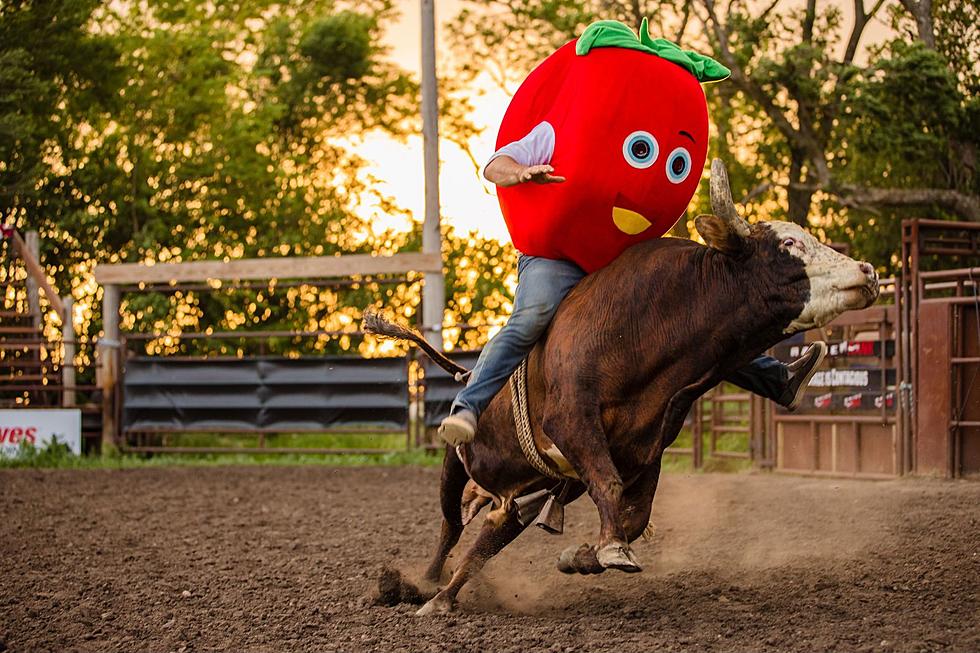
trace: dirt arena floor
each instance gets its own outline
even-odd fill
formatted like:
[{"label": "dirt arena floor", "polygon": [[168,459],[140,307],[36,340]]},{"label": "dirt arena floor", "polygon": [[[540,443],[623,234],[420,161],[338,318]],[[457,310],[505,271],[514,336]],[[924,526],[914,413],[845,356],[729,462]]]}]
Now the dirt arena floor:
[{"label": "dirt arena floor", "polygon": [[635,547],[646,571],[633,576],[611,571],[597,577],[566,577],[555,570],[554,559],[564,546],[592,540],[597,518],[587,498],[570,508],[564,536],[529,530],[486,568],[481,578],[463,591],[457,614],[417,619],[414,606],[375,607],[366,600],[383,565],[392,564],[413,574],[424,564],[438,529],[436,469],[226,467],[103,471],[9,470],[0,472],[0,651],[200,651],[653,651],[657,650],[886,651],[980,650],[980,483],[927,481],[861,482],[766,475],[665,474],[655,506],[656,537]]}]

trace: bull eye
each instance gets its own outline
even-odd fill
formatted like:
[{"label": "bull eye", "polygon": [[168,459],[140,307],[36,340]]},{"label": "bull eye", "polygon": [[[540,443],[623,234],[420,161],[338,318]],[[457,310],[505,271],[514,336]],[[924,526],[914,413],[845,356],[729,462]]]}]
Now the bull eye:
[{"label": "bull eye", "polygon": [[795,238],[789,237],[785,239],[784,240],[782,244],[785,248],[790,248],[796,245],[797,245],[797,240]]},{"label": "bull eye", "polygon": [[678,147],[671,152],[666,161],[666,174],[669,181],[675,184],[679,184],[686,180],[690,173],[692,168],[692,163],[690,154],[686,148]]},{"label": "bull eye", "polygon": [[643,169],[648,168],[656,162],[659,154],[659,146],[656,140],[649,132],[643,131],[635,131],[627,136],[623,144],[623,154],[624,158],[629,165],[638,169]]}]

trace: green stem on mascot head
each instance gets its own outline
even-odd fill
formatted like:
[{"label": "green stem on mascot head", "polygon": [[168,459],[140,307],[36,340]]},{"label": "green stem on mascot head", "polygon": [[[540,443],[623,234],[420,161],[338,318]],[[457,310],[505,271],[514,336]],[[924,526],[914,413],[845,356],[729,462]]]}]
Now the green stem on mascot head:
[{"label": "green stem on mascot head", "polygon": [[622,22],[611,20],[598,21],[588,26],[576,43],[576,55],[585,56],[594,48],[609,47],[616,47],[636,50],[657,56],[672,62],[686,69],[700,82],[711,82],[723,80],[729,77],[731,72],[728,68],[710,57],[691,51],[682,49],[672,42],[662,38],[653,39],[649,34],[647,18],[643,18],[639,36],[629,27]]}]

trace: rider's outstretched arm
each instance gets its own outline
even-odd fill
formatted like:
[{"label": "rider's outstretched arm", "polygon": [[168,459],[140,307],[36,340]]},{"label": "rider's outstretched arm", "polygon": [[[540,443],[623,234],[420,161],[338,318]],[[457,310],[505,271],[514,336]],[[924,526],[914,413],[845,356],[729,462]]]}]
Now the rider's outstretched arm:
[{"label": "rider's outstretched arm", "polygon": [[554,168],[548,164],[526,166],[519,163],[509,156],[504,155],[494,158],[485,168],[484,175],[487,180],[498,186],[507,187],[531,181],[538,183],[559,183],[565,181],[564,177],[552,175]]}]

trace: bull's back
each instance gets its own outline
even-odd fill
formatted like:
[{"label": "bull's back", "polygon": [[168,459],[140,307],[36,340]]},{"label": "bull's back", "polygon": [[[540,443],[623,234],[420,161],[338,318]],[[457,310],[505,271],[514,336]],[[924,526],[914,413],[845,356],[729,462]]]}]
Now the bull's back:
[{"label": "bull's back", "polygon": [[546,338],[539,344],[543,345],[554,333],[574,335],[580,346],[587,346],[588,341],[595,338],[604,339],[605,331],[619,323],[634,321],[640,313],[656,312],[666,319],[673,308],[688,300],[692,277],[696,272],[698,255],[703,255],[707,247],[686,239],[662,238],[637,244],[627,250],[609,265],[587,276],[572,290],[559,307]]}]

